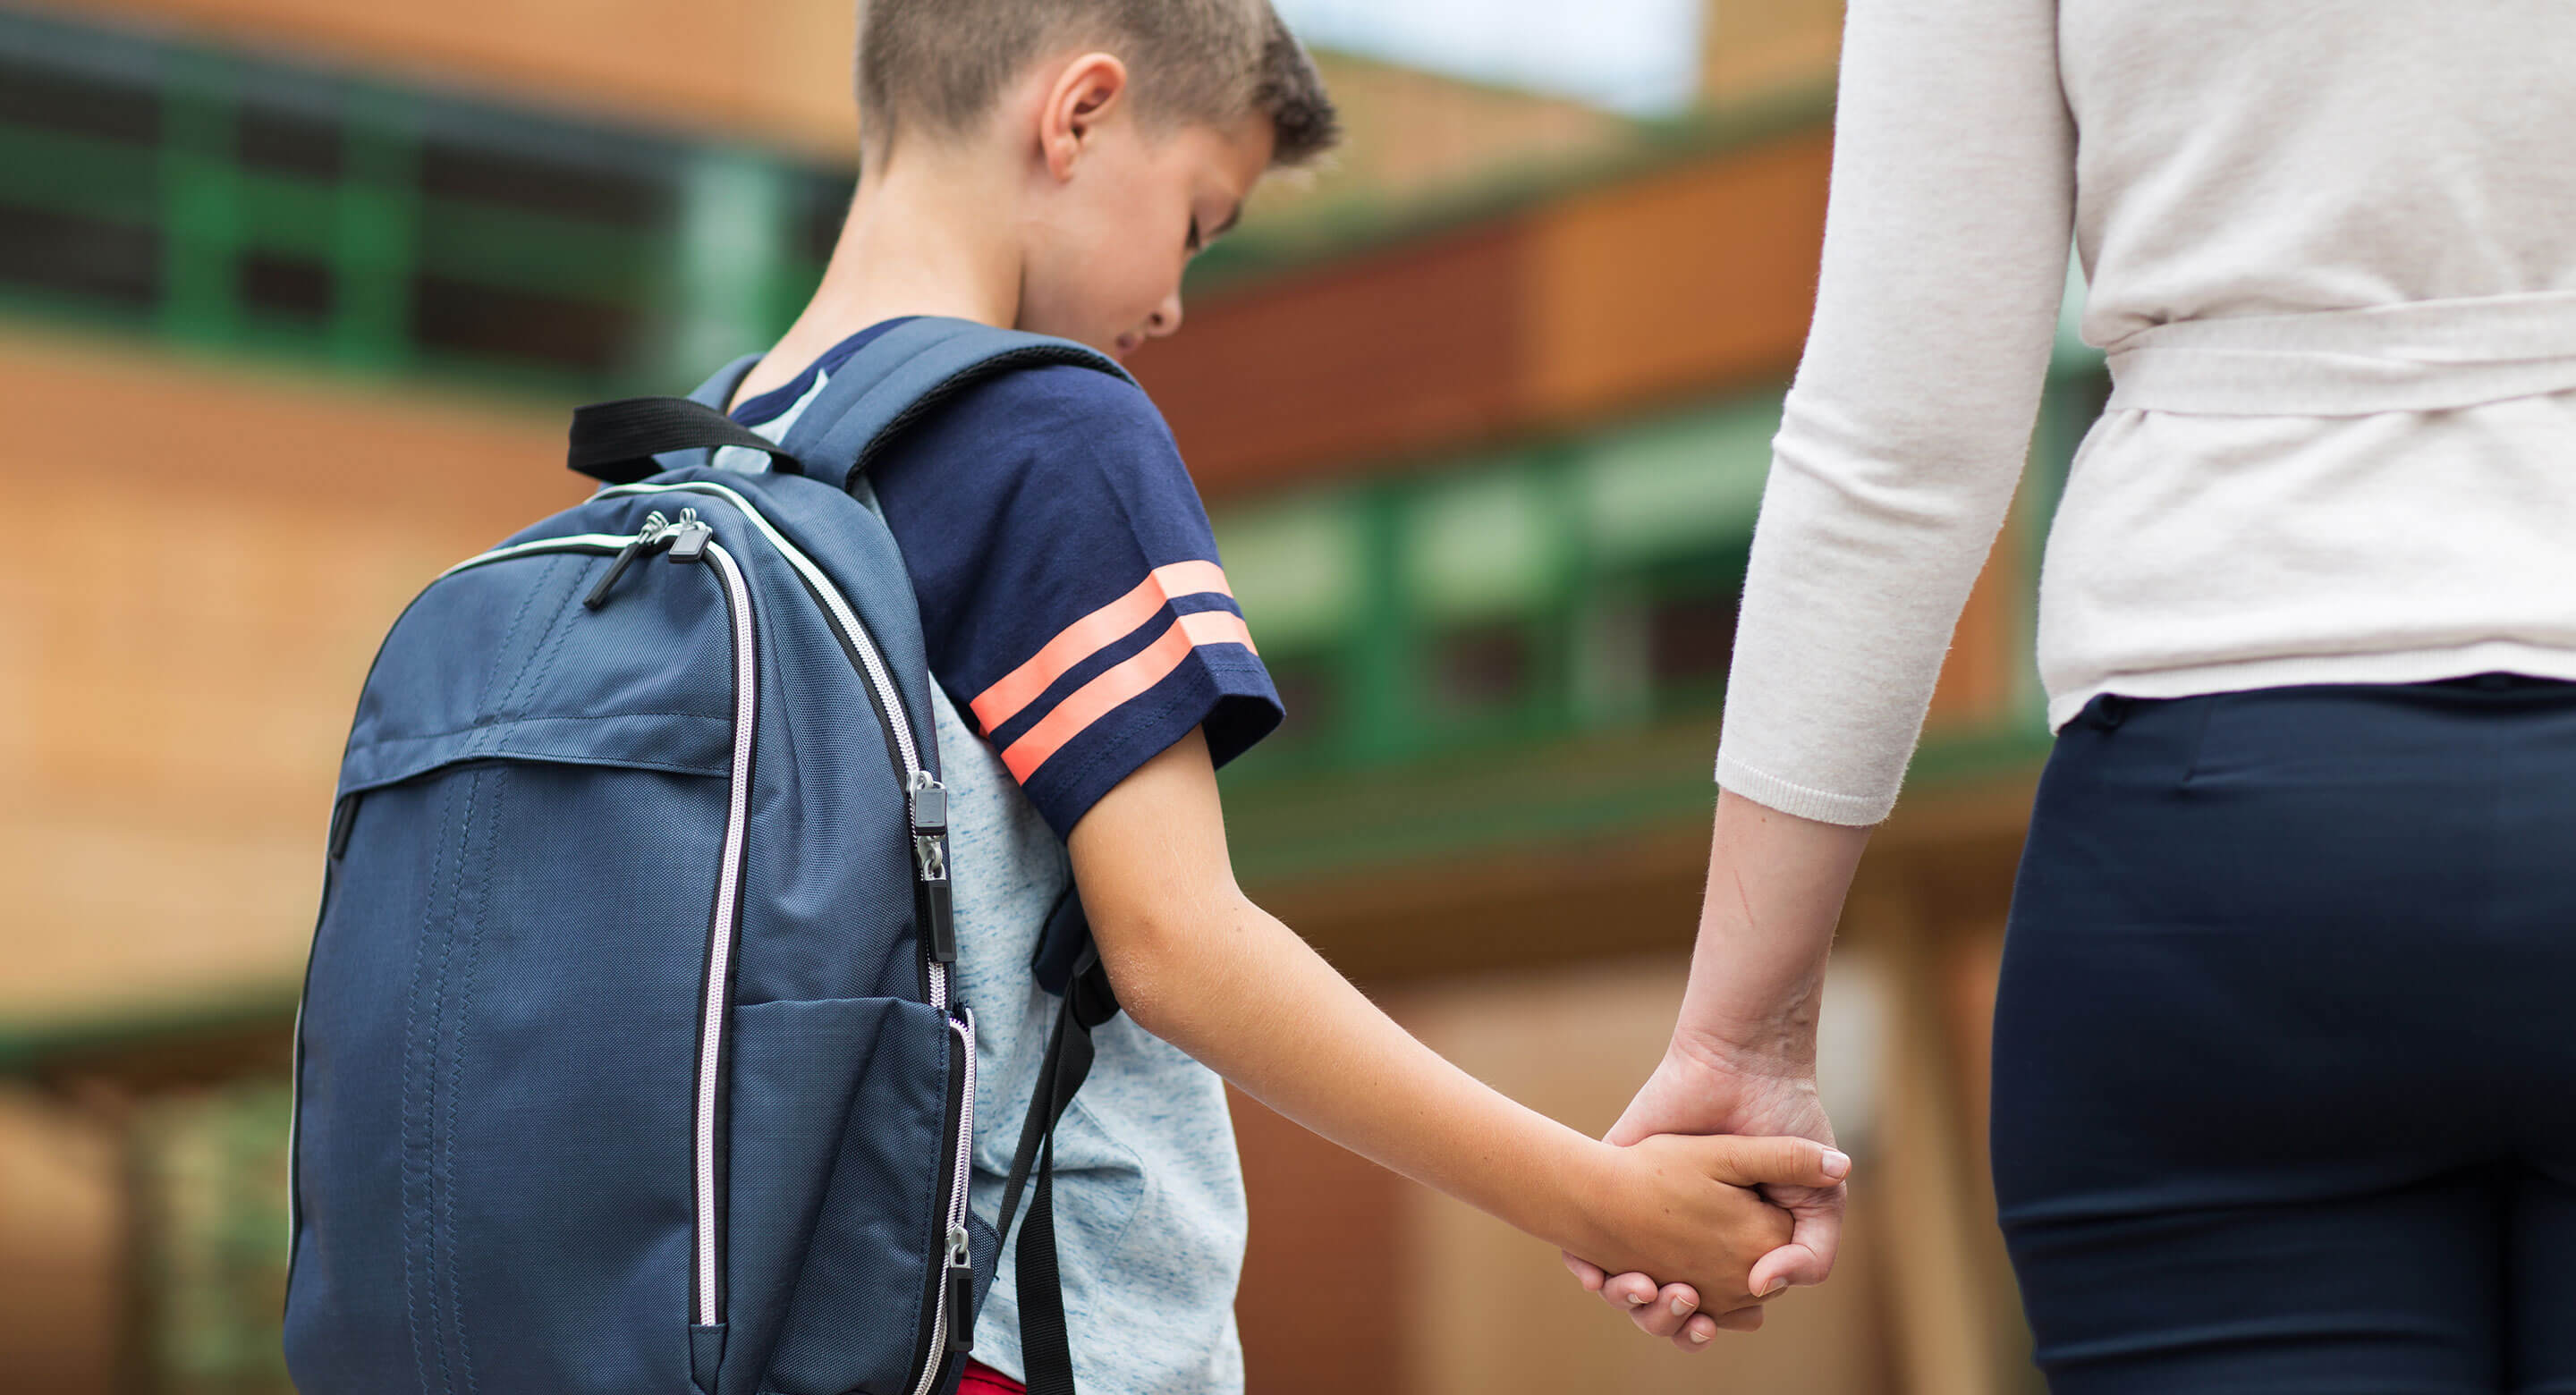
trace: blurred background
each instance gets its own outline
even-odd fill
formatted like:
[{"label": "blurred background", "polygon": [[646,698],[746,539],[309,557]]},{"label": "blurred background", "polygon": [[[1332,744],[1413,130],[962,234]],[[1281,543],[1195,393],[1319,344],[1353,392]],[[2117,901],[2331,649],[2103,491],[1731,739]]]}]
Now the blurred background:
[{"label": "blurred background", "polygon": [[[566,407],[596,396],[677,390],[781,330],[818,274],[854,181],[850,0],[467,0],[416,6],[321,0],[0,0],[0,397],[15,424],[0,452],[13,515],[0,567],[0,1383],[25,1392],[282,1392],[284,1066],[337,756],[364,667],[397,610],[435,571],[584,492],[560,461]],[[1264,190],[1246,226],[1194,269],[1186,334],[1139,356],[1216,516],[1226,566],[1292,711],[1282,733],[1227,774],[1234,842],[1247,885],[1433,1045],[1506,1090],[1590,1132],[1607,1127],[1658,1055],[1677,1002],[1705,854],[1712,754],[1748,535],[1811,300],[1827,183],[1837,0],[1291,0],[1352,131],[1335,168]],[[1974,1395],[2035,1390],[1984,1178],[1985,1029],[2011,872],[2045,735],[2028,654],[2037,542],[2072,448],[2106,390],[2100,362],[2063,334],[2021,501],[1960,626],[1909,788],[1854,892],[1828,993],[1822,1080],[1859,1177],[1837,1281],[1775,1303],[1769,1328],[1692,1360],[1641,1338],[1566,1281],[1553,1252],[1237,1103],[1255,1218],[1241,1317],[1255,1393],[1605,1390]]]}]

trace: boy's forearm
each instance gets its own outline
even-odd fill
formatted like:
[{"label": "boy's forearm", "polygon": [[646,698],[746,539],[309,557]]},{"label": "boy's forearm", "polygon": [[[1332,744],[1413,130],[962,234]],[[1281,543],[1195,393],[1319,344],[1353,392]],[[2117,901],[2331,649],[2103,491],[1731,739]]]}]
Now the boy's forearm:
[{"label": "boy's forearm", "polygon": [[1562,1246],[1586,1246],[1596,1239],[1574,1199],[1585,1194],[1582,1175],[1595,1142],[1497,1093],[1406,1033],[1277,919],[1238,895],[1207,909],[1203,927],[1154,939],[1151,966],[1131,973],[1121,991],[1139,1022],[1288,1118],[1354,1152]]},{"label": "boy's forearm", "polygon": [[1405,1032],[1285,926],[1242,896],[1232,877],[1219,802],[1204,743],[1195,733],[1113,789],[1074,830],[1070,841],[1076,876],[1097,943],[1125,1009],[1142,1027],[1181,1048],[1281,1114],[1346,1148],[1577,1252],[1596,1241],[1578,1199],[1596,1194],[1584,1172],[1604,1146],[1515,1103],[1456,1067]]}]

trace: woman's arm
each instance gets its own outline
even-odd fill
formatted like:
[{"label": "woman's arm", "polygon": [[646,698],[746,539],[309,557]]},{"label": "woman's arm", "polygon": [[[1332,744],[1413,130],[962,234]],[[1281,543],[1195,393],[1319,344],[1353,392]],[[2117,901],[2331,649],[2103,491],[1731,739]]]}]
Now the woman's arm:
[{"label": "woman's arm", "polygon": [[1892,807],[1961,610],[2007,513],[2028,449],[2065,283],[2074,197],[2075,132],[2057,76],[2055,0],[1852,0],[1847,10],[1831,184],[1814,321],[1777,438],[1749,564],[1721,735],[1717,780],[1727,789],[1808,820],[1875,825]]},{"label": "woman's arm", "polygon": [[[1799,1136],[1834,1143],[1815,1081],[1816,1032],[1827,953],[1849,884],[1871,830],[1799,819],[1727,792],[1718,801],[1707,888],[1684,1003],[1666,1056],[1605,1140],[1618,1145],[1663,1132]],[[1833,1267],[1845,1197],[1840,1181],[1829,1186],[1768,1187],[1765,1194],[1790,1212],[1795,1226],[1786,1244],[1757,1261],[1747,1278],[1750,1292],[1767,1297],[1786,1285],[1822,1283]],[[1719,1328],[1759,1325],[1692,1315],[1700,1306],[1696,1291],[1635,1272],[1611,1276],[1569,1254],[1569,1268],[1608,1303],[1630,1311],[1642,1329],[1696,1350]]]},{"label": "woman's arm", "polygon": [[[2052,345],[2074,214],[2076,132],[2057,73],[2057,0],[1850,0],[1846,14],[1833,169],[1815,318],[1778,437],[1748,570],[1718,760],[1720,799],[1708,890],[1684,1008],[1668,1055],[1611,1137],[1700,1128],[1832,1137],[1815,1093],[1813,1035],[1826,947],[1867,832],[1892,807],[1961,609],[2004,518],[2022,467]],[[1755,1284],[1821,1282],[1833,1263],[1842,1199],[1840,1189],[1775,1195],[1799,1215],[1796,1241],[1756,1265]],[[1705,1316],[1684,1321],[1639,1273],[1608,1280],[1578,1263],[1577,1275],[1689,1350],[1714,1330]]]},{"label": "woman's arm", "polygon": [[1241,896],[1232,876],[1214,777],[1204,741],[1195,732],[1113,788],[1075,828],[1069,843],[1086,913],[1122,1006],[1143,1028],[1180,1047],[1265,1103],[1334,1142],[1552,1242],[1625,1268],[1689,1277],[1703,1292],[1747,1304],[1745,1280],[1751,1261],[1789,1237],[1790,1219],[1743,1187],[1758,1181],[1828,1186],[1847,1162],[1804,1139],[1655,1139],[1634,1150],[1607,1146],[1512,1102],[1431,1051],[1383,1014],[1287,928]]}]

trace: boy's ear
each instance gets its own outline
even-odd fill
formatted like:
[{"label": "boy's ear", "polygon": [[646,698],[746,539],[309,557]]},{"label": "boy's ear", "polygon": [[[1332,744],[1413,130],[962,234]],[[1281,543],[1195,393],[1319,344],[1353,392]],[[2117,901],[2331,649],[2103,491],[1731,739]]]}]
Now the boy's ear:
[{"label": "boy's ear", "polygon": [[1130,81],[1123,61],[1108,53],[1090,52],[1069,61],[1052,83],[1040,112],[1040,145],[1050,173],[1059,180],[1067,179],[1099,128],[1119,108]]}]

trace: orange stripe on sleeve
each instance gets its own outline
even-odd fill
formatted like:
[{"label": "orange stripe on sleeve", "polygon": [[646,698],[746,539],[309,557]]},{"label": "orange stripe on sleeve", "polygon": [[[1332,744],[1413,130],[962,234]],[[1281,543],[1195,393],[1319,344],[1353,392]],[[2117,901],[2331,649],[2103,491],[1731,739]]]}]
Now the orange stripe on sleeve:
[{"label": "orange stripe on sleeve", "polygon": [[1257,653],[1246,623],[1241,616],[1229,611],[1212,610],[1184,613],[1177,618],[1178,626],[1189,634],[1193,646],[1229,643],[1239,644]]},{"label": "orange stripe on sleeve", "polygon": [[1056,752],[1104,716],[1169,676],[1197,645],[1233,643],[1254,647],[1243,618],[1225,610],[1186,613],[1149,646],[1083,684],[1001,753],[1007,769],[1023,784]]},{"label": "orange stripe on sleeve", "polygon": [[1025,662],[974,698],[968,706],[985,733],[993,732],[1020,713],[1068,670],[1141,627],[1175,597],[1206,593],[1233,596],[1220,567],[1210,561],[1187,561],[1156,568],[1130,592],[1073,622]]}]

